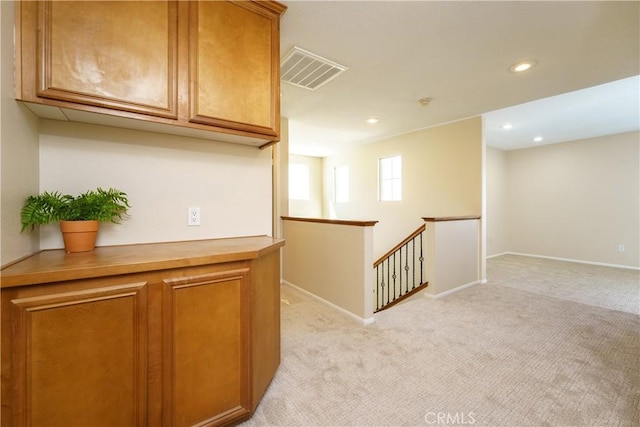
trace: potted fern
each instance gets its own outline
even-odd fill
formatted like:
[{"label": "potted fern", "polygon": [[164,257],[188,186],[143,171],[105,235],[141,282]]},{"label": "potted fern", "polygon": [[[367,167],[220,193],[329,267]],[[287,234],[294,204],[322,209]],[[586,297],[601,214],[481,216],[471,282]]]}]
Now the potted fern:
[{"label": "potted fern", "polygon": [[22,231],[33,230],[36,225],[43,225],[59,221],[66,252],[86,252],[94,249],[100,222],[112,222],[116,223],[125,218],[129,204],[127,194],[119,190],[111,188],[107,190],[98,188],[75,196],[53,192],[44,192],[38,195],[28,197],[21,211]]}]

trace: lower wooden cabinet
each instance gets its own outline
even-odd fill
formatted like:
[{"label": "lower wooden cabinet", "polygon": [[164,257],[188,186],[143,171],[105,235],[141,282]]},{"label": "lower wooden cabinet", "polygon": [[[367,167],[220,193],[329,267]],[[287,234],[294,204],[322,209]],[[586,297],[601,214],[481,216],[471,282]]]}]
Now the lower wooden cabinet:
[{"label": "lower wooden cabinet", "polygon": [[164,363],[165,384],[163,388],[165,409],[163,416],[165,425],[180,426],[189,426],[204,422],[224,421],[249,413],[248,378],[248,341],[245,336],[248,327],[247,292],[247,268],[165,280],[163,327],[165,332]]},{"label": "lower wooden cabinet", "polygon": [[149,271],[2,288],[2,426],[168,426],[225,425],[248,418],[255,409],[280,364],[279,249],[254,259]]},{"label": "lower wooden cabinet", "polygon": [[11,372],[13,425],[51,426],[128,425],[144,425],[146,400],[146,359],[147,355],[146,324],[146,283],[142,282],[85,290],[52,292],[30,297],[17,297],[10,300],[12,367]]}]

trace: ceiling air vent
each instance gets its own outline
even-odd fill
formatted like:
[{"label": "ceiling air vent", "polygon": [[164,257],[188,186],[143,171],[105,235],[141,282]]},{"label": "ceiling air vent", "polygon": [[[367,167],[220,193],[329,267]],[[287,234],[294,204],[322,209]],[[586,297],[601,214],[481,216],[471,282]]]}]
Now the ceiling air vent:
[{"label": "ceiling air vent", "polygon": [[316,89],[332,80],[348,69],[347,68],[334,62],[299,48],[295,46],[281,62],[281,79],[293,85],[311,90]]}]

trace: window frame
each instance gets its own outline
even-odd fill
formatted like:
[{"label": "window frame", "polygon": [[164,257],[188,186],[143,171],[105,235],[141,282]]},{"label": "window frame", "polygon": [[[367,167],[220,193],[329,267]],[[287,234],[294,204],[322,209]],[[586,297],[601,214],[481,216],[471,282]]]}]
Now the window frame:
[{"label": "window frame", "polygon": [[379,201],[386,202],[402,201],[402,155],[394,155],[392,156],[378,158],[378,195]]},{"label": "window frame", "polygon": [[[334,193],[333,195],[333,199],[335,203],[349,203],[350,199],[349,188],[349,165],[342,165],[340,166],[335,166],[333,169],[333,185],[334,183],[333,189]],[[338,173],[342,170],[342,174]],[[341,195],[344,197],[339,197]]]}]

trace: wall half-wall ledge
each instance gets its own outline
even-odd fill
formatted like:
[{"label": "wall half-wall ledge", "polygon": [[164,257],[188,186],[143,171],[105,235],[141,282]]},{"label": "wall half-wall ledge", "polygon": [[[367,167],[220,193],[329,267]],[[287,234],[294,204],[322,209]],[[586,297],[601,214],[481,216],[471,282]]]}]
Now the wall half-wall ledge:
[{"label": "wall half-wall ledge", "polygon": [[426,222],[432,222],[455,221],[474,220],[478,220],[482,217],[478,215],[471,215],[467,216],[461,216],[439,217],[423,217],[422,219]]},{"label": "wall half-wall ledge", "polygon": [[329,224],[343,225],[352,226],[360,226],[364,227],[373,226],[379,222],[377,221],[371,221],[349,220],[327,219],[318,218],[298,217],[281,216],[281,219],[284,220],[294,221],[309,222]]}]

